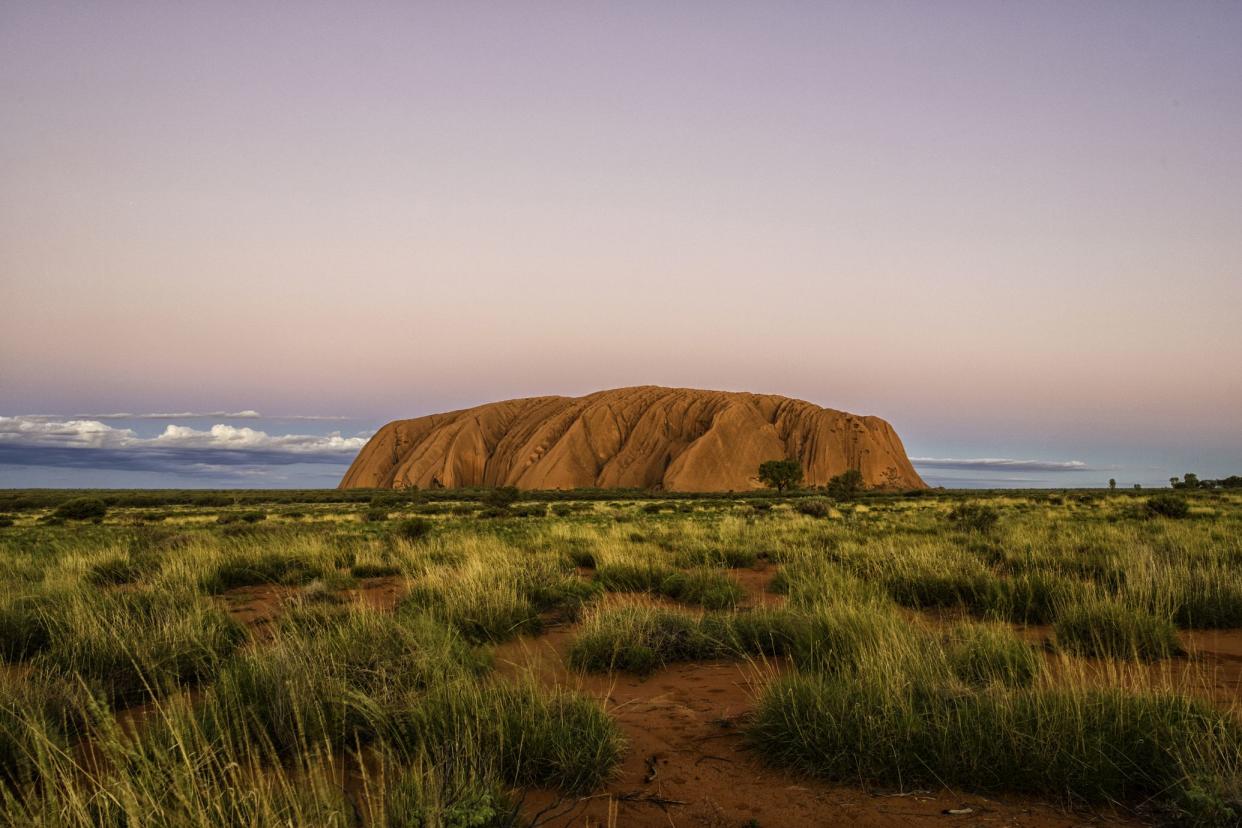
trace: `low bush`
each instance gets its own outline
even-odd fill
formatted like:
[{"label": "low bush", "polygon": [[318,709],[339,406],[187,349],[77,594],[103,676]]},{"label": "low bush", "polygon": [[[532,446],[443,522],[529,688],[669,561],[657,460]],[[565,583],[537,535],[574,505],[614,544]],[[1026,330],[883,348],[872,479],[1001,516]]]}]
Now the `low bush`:
[{"label": "low bush", "polygon": [[107,505],[99,498],[82,497],[68,500],[60,504],[52,513],[53,517],[63,520],[101,520],[107,515]]},{"label": "low bush", "polygon": [[1189,504],[1185,498],[1170,494],[1159,494],[1148,498],[1144,506],[1146,512],[1149,516],[1178,519],[1188,517],[1190,513]]},{"label": "low bush", "polygon": [[425,518],[416,517],[401,521],[394,529],[394,534],[399,537],[412,542],[422,540],[430,535],[434,526],[433,522]]},{"label": "low bush", "polygon": [[815,518],[824,518],[829,516],[831,512],[831,505],[829,501],[821,498],[809,498],[796,501],[794,508],[800,514]]},{"label": "low bush", "polygon": [[967,532],[986,533],[992,531],[998,524],[1000,517],[999,511],[991,506],[971,503],[964,503],[953,508],[948,514],[947,519],[954,528]]},{"label": "low bush", "polygon": [[245,511],[243,512],[229,512],[221,513],[217,518],[216,523],[222,525],[234,525],[255,524],[266,520],[266,513],[259,511]]},{"label": "low bush", "polygon": [[606,590],[618,592],[655,592],[664,580],[675,573],[671,568],[650,562],[635,563],[631,562],[610,562],[597,564],[594,577]]}]

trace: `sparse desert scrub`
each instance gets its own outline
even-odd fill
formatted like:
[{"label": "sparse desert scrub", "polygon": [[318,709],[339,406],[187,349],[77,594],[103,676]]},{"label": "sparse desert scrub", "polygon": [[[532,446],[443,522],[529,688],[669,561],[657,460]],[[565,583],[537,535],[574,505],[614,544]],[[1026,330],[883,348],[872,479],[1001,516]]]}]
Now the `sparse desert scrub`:
[{"label": "sparse desert scrub", "polygon": [[[551,625],[571,625],[569,661],[580,670],[646,672],[704,659],[777,659],[782,677],[760,698],[751,744],[770,760],[841,780],[1025,791],[1063,801],[1103,800],[1135,807],[1154,797],[1174,817],[1227,825],[1238,778],[1237,718],[1201,674],[1207,658],[1147,666],[1130,654],[1175,654],[1168,630],[1242,626],[1242,499],[1193,500],[1196,520],[1152,520],[1141,513],[1142,499],[933,494],[914,498],[863,493],[840,521],[799,516],[791,499],[756,517],[746,497],[661,498],[675,508],[647,515],[640,500],[609,492],[583,502],[533,494],[529,501],[571,507],[520,520],[478,520],[479,493],[433,493],[424,531],[405,538],[398,521],[371,525],[356,519],[373,494],[323,493],[228,496],[201,493],[106,495],[107,521],[46,524],[33,519],[56,502],[39,493],[0,542],[0,732],[0,825],[166,824],[174,826],[312,824],[523,824],[524,788],[536,785],[597,794],[621,747],[612,712],[559,686],[560,671],[506,679],[524,642],[504,647],[490,672],[492,644]],[[768,565],[781,606],[738,610],[740,567]],[[316,520],[218,526],[221,508],[286,513],[265,497],[303,503]],[[1001,516],[990,532],[959,531],[945,516],[964,502],[985,503]],[[1024,641],[1045,634],[1008,625],[1056,623],[1063,652],[1053,656]],[[227,616],[257,604],[269,618],[246,643]],[[81,738],[103,764],[89,780],[75,764]],[[168,508],[167,526],[136,526],[137,509]],[[673,598],[682,606],[600,594],[606,588]],[[354,578],[401,575],[368,592]],[[404,597],[395,613],[361,605],[387,606],[393,592]]]}]

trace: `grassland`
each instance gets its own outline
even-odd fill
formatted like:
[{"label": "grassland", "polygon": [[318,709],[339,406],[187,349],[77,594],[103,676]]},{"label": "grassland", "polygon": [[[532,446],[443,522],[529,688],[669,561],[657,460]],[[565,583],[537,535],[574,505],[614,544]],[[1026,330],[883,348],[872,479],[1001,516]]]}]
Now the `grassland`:
[{"label": "grassland", "polygon": [[[950,790],[1029,798],[1057,808],[1104,809],[1124,820],[1233,825],[1242,817],[1242,495],[1218,492],[1191,494],[1186,518],[1153,514],[1142,493],[954,493],[827,502],[820,497],[665,497],[632,493],[545,493],[510,503],[487,492],[385,493],[162,493],[0,492],[0,739],[0,824],[48,826],[147,825],[475,826],[583,823],[696,824],[695,783],[657,780],[659,753],[638,757],[646,738],[618,706],[616,688],[663,686],[709,668],[747,672],[745,709],[727,724],[741,767],[717,770],[717,785],[741,785],[740,776],[866,791]],[[790,825],[778,816],[728,814],[728,824]],[[554,667],[526,662],[531,642],[547,643]]]}]

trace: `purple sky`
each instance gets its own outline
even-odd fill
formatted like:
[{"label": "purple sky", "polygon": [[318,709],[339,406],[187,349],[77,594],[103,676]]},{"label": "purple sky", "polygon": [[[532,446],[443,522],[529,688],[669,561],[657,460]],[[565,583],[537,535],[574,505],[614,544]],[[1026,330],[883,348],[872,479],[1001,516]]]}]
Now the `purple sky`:
[{"label": "purple sky", "polygon": [[1196,469],[1207,477],[1242,471],[1242,2],[838,3],[71,3],[6,1],[0,12],[0,415],[241,410],[350,416],[362,432],[385,420],[502,398],[649,383],[775,392],[891,420],[917,457],[1075,459],[1149,480]]}]

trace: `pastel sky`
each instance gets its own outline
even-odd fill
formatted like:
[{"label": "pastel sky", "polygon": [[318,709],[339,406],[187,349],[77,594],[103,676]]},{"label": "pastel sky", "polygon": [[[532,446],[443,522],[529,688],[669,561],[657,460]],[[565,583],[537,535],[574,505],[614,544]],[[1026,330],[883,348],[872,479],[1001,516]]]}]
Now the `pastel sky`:
[{"label": "pastel sky", "polygon": [[[364,436],[386,420],[512,397],[655,384],[779,393],[892,421],[929,481],[957,485],[1150,485],[1190,470],[1209,477],[1242,472],[1242,9],[1239,2],[443,2],[6,2],[0,5],[0,485],[331,485]],[[202,416],[103,418],[116,413]]]}]

